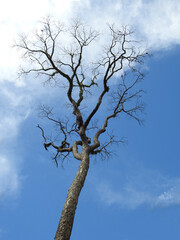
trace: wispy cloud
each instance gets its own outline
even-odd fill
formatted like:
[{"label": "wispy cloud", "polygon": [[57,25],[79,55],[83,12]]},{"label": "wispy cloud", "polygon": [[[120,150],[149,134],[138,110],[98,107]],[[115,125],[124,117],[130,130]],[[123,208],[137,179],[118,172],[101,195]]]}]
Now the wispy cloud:
[{"label": "wispy cloud", "polygon": [[[160,173],[144,170],[146,174],[142,173],[142,168],[138,175],[128,179],[129,180],[123,183],[119,183],[119,187],[115,189],[111,184],[105,183],[101,183],[97,186],[97,190],[98,196],[103,203],[108,206],[115,204],[123,208],[127,208],[134,209],[143,205],[151,207],[168,207],[174,205],[180,205],[180,178],[170,179],[171,178],[166,178],[159,174]],[[128,170],[127,173],[128,175]]]},{"label": "wispy cloud", "polygon": [[[22,124],[35,112],[39,103],[43,103],[46,104],[47,102],[52,100],[52,96],[56,94],[56,89],[52,88],[48,93],[47,89],[43,88],[42,83],[38,81],[32,84],[29,77],[26,82],[22,85],[18,85],[14,82],[2,82],[0,90],[0,199],[8,195],[15,195],[16,191],[17,193],[22,180],[20,169],[20,163],[19,159],[21,159],[20,152],[18,148],[16,150],[16,143],[18,143],[18,139]],[[8,150],[10,147],[11,151]],[[10,156],[9,152],[11,152]]]},{"label": "wispy cloud", "polygon": [[159,195],[157,197],[155,203],[156,206],[161,206],[166,207],[172,205],[179,205],[180,203],[180,179],[176,179],[170,188],[167,189],[167,191],[165,191]]},{"label": "wispy cloud", "polygon": [[14,166],[12,161],[5,156],[0,155],[0,199],[5,197],[8,196],[16,195],[19,189],[20,185],[20,178],[18,172],[18,171],[16,168],[16,166]]},{"label": "wispy cloud", "polygon": [[0,93],[0,134],[1,132],[0,139],[1,147],[3,146],[1,145],[7,141],[14,140],[14,139],[17,135],[19,126],[21,122],[25,120],[28,116],[29,112],[29,103],[30,105],[29,98],[24,91],[24,93],[13,84],[15,83],[11,83],[5,84],[1,84]]},{"label": "wispy cloud", "polygon": [[[105,25],[107,22],[116,24],[119,26],[128,25],[134,29],[137,35],[136,37],[146,41],[147,47],[151,49],[152,51],[156,50],[160,50],[172,47],[176,44],[180,44],[180,31],[179,27],[180,17],[179,13],[180,9],[180,2],[177,0],[153,0],[149,1],[137,0],[136,1],[130,0],[122,1],[114,0],[105,2],[101,1],[96,2],[85,0],[86,4],[81,2],[81,8],[77,7],[81,14],[82,18],[84,18],[91,24],[95,26],[101,30],[101,31],[105,31]],[[103,6],[103,12],[102,9],[102,4]]]},{"label": "wispy cloud", "polygon": [[[13,154],[9,154],[9,152],[12,152],[14,148],[17,141],[19,130],[21,124],[28,116],[30,112],[28,97],[24,94],[19,92],[14,83],[7,83],[9,84],[2,83],[0,90],[0,149],[0,198],[4,199],[5,196],[15,196],[18,191],[21,184],[21,180],[19,168],[19,160],[20,156],[18,156],[18,151],[14,152]],[[8,150],[11,149],[11,151]]]},{"label": "wispy cloud", "polygon": [[[99,29],[102,33],[106,33],[106,22],[115,23],[119,26],[124,25],[130,25],[135,29],[137,38],[142,39],[152,51],[166,49],[180,43],[180,30],[179,26],[180,18],[180,4],[179,0],[154,0],[150,1],[136,0],[128,0],[124,1],[114,0],[101,1],[83,0],[76,1],[72,0],[49,0],[37,1],[33,0],[28,6],[27,12],[27,4],[22,0],[15,1],[7,0],[2,5],[0,11],[0,18],[1,34],[4,38],[1,38],[1,51],[0,66],[1,70],[0,85],[0,134],[1,154],[5,154],[1,158],[0,169],[10,169],[8,170],[0,171],[0,179],[7,179],[8,188],[6,184],[0,190],[2,192],[8,191],[12,192],[16,189],[18,189],[18,169],[12,165],[12,159],[6,156],[5,150],[8,143],[15,141],[18,135],[21,125],[29,115],[32,107],[32,102],[42,97],[43,88],[34,81],[28,81],[23,84],[17,81],[16,74],[20,61],[20,55],[10,47],[19,32],[23,31],[27,32],[36,26],[36,21],[42,17],[49,13],[63,20],[79,16],[89,24]],[[156,205],[175,202],[179,191],[176,184],[154,196],[147,191],[145,194],[133,186],[124,186],[123,192],[119,192],[113,191],[105,186],[98,189],[109,194],[101,194],[111,202],[124,202],[125,197],[129,201],[129,205],[135,206],[139,204],[139,195],[142,202],[149,202],[153,200]],[[133,195],[136,201],[130,202],[129,197]],[[12,179],[16,179],[13,183]],[[17,182],[15,187],[14,182]]]},{"label": "wispy cloud", "polygon": [[[1,40],[1,47],[2,45],[0,62],[1,72],[1,77],[0,82],[4,79],[13,81],[19,62],[19,57],[17,53],[10,48],[17,33],[22,31],[29,32],[29,30],[37,26],[37,21],[46,15],[51,14],[63,21],[70,19],[77,16],[81,18],[90,25],[91,25],[98,29],[104,33],[107,31],[106,24],[107,22],[116,24],[117,26],[128,25],[134,29],[137,37],[145,42],[148,48],[150,48],[152,51],[157,50],[167,49],[180,43],[180,30],[179,26],[180,18],[180,0],[153,0],[149,1],[145,0],[127,0],[121,1],[117,0],[105,1],[79,0],[80,1],[70,0],[65,1],[60,0],[32,1],[27,10],[26,4],[21,0],[16,1],[14,7],[12,1],[8,0],[2,5],[0,12],[0,19],[1,33],[3,37]],[[9,9],[9,5],[11,5],[11,10]]]}]

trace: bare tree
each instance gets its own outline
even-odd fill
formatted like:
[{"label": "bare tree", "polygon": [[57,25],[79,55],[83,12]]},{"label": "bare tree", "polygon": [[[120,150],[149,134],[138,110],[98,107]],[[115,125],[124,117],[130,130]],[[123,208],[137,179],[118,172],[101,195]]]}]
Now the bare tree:
[{"label": "bare tree", "polygon": [[[141,99],[143,91],[139,86],[139,82],[143,81],[144,75],[141,68],[148,53],[140,47],[141,43],[132,40],[132,33],[127,27],[123,27],[121,31],[113,25],[108,25],[107,29],[109,32],[109,41],[102,49],[101,55],[98,55],[94,63],[87,64],[88,61],[87,50],[93,43],[98,44],[98,39],[105,37],[79,21],[75,20],[68,29],[61,23],[55,21],[50,18],[46,18],[42,23],[41,28],[34,33],[32,38],[26,35],[22,34],[14,46],[23,51],[22,58],[28,61],[27,67],[21,69],[20,75],[25,74],[33,74],[37,77],[41,76],[46,82],[50,83],[55,82],[57,86],[61,85],[60,91],[65,91],[72,110],[70,119],[54,117],[52,108],[44,106],[41,107],[43,117],[54,123],[58,130],[59,138],[54,140],[48,140],[43,127],[39,125],[37,126],[41,131],[44,142],[44,146],[46,150],[52,149],[54,156],[53,158],[57,165],[60,158],[63,162],[71,153],[75,159],[80,161],[80,165],[74,180],[69,188],[68,193],[63,209],[55,237],[55,240],[68,240],[70,239],[74,218],[79,196],[85,181],[88,172],[90,157],[93,155],[108,155],[110,152],[108,147],[115,143],[121,142],[121,140],[116,140],[114,135],[108,133],[107,130],[110,120],[124,114],[136,120],[140,123],[141,121],[137,114],[144,108]],[[103,109],[104,120],[99,127],[99,122],[95,124],[94,119],[96,114]],[[89,93],[93,97],[93,101],[87,108],[87,96]],[[99,139],[102,134],[106,134],[107,143]],[[110,97],[110,104],[105,102],[105,95]],[[67,43],[62,40],[66,39]]]}]

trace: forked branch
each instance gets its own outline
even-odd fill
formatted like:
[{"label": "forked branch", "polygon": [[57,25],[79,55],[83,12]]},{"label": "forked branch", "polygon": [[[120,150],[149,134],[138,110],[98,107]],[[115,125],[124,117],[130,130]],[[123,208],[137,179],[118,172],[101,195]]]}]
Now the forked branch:
[{"label": "forked branch", "polygon": [[[102,47],[102,55],[90,67],[92,74],[91,78],[87,77],[86,70],[90,65],[84,52],[96,39],[100,36],[98,32],[93,30],[79,21],[75,20],[69,28],[66,28],[64,24],[54,21],[49,17],[42,21],[42,26],[41,30],[35,31],[33,37],[34,40],[23,34],[21,35],[19,41],[14,45],[23,51],[23,58],[30,61],[29,69],[22,68],[21,74],[28,74],[33,73],[37,76],[43,75],[49,82],[53,80],[59,84],[65,86],[67,98],[72,108],[72,112],[75,117],[74,121],[70,118],[71,124],[70,130],[68,130],[67,124],[53,117],[50,111],[44,108],[43,110],[46,118],[57,126],[62,140],[60,144],[56,145],[54,141],[47,142],[43,129],[38,124],[38,128],[41,130],[45,149],[53,148],[56,150],[55,161],[63,152],[63,159],[72,152],[76,159],[81,159],[81,154],[78,150],[78,146],[82,144],[82,148],[86,147],[88,151],[94,154],[105,150],[110,144],[112,140],[106,145],[101,144],[99,140],[100,135],[106,132],[110,119],[118,117],[121,114],[125,114],[141,123],[137,113],[143,109],[143,105],[140,100],[143,90],[137,88],[138,83],[145,77],[139,66],[144,63],[144,58],[148,55],[146,50],[142,50],[139,46],[139,42],[132,39],[133,32],[126,27],[121,30],[115,28],[115,25],[108,25],[110,36],[110,43]],[[94,117],[101,110],[105,95],[112,95],[112,102],[110,112],[105,116],[103,125],[93,132],[94,128],[89,127]],[[98,92],[93,96],[97,97],[95,104],[89,104],[90,111],[82,112],[85,101],[85,93],[88,92],[92,93],[95,85]],[[69,138],[74,133],[80,138],[70,142]],[[72,39],[68,47],[62,39],[66,35],[68,40]],[[88,139],[89,129],[91,129],[91,136],[94,140],[92,145]]]}]

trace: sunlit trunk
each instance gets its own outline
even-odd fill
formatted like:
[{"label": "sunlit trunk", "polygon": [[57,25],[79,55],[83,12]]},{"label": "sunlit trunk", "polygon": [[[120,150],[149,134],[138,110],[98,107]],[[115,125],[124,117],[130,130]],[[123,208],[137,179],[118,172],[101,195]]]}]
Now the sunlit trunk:
[{"label": "sunlit trunk", "polygon": [[78,201],[79,196],[85,181],[89,167],[89,158],[88,154],[84,154],[84,155],[75,178],[68,191],[68,193],[62,212],[60,220],[56,234],[55,239],[56,240],[69,240],[70,238],[74,220],[75,213]]}]

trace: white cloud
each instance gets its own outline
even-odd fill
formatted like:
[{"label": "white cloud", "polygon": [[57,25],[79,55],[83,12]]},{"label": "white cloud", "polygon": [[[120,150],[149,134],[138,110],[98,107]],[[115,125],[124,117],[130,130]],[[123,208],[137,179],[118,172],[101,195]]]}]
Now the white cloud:
[{"label": "white cloud", "polygon": [[12,161],[5,156],[0,155],[0,199],[6,197],[4,196],[9,196],[16,195],[18,190],[19,190],[20,184],[20,180],[18,172],[16,168],[12,163]]},{"label": "white cloud", "polygon": [[6,0],[2,5],[0,11],[0,17],[1,37],[0,42],[1,54],[0,63],[1,73],[0,82],[4,80],[12,81],[16,81],[15,74],[20,63],[19,54],[14,50],[11,47],[18,33],[23,32],[28,32],[34,28],[39,20],[48,14],[52,13],[53,16],[58,15],[59,17],[70,13],[71,9],[71,3],[75,1],[69,0],[65,1],[61,0],[57,1],[58,0],[37,0],[39,1],[33,0],[28,2],[28,3],[22,0],[12,1],[14,0]]},{"label": "white cloud", "polygon": [[[63,21],[65,21],[74,17],[80,17],[96,28],[103,32],[106,32],[106,22],[115,23],[119,26],[124,25],[128,25],[133,26],[137,34],[137,37],[147,42],[147,46],[153,51],[171,47],[176,44],[180,44],[180,30],[179,26],[180,18],[180,0],[153,0],[149,1],[137,0],[125,0],[120,2],[119,0],[105,1],[99,1],[81,0],[77,1],[69,0],[65,1],[61,0],[30,1],[27,7],[27,2],[20,0],[16,1],[8,0],[2,4],[0,11],[0,17],[1,35],[4,36],[0,39],[1,53],[0,65],[1,69],[1,77],[0,81],[7,79],[12,82],[15,78],[15,73],[19,64],[19,58],[16,52],[10,48],[10,46],[16,37],[17,33],[23,31],[28,32],[37,25],[37,21],[49,13]],[[102,9],[102,4],[103,6],[103,12]]]},{"label": "white cloud", "polygon": [[180,203],[180,179],[179,179],[172,185],[174,186],[170,187],[167,191],[165,191],[158,196],[155,203],[158,206],[163,206],[165,207],[171,205],[179,205]]},{"label": "white cloud", "polygon": [[128,208],[133,209],[143,204],[145,204],[151,202],[151,196],[148,195],[150,194],[143,192],[139,192],[131,187],[123,187],[122,191],[115,191],[111,185],[108,186],[104,184],[102,184],[98,186],[97,190],[101,201],[105,204],[109,206],[113,204],[117,204],[121,207],[124,208]]},{"label": "white cloud", "polygon": [[180,9],[180,2],[176,0],[171,1],[167,0],[165,1],[159,0],[157,1],[150,1],[146,4],[143,4],[141,9],[142,13],[141,12],[137,27],[141,30],[142,30],[142,34],[147,38],[148,44],[152,49],[153,50],[160,50],[167,47],[172,47],[172,45],[179,44],[180,42],[180,30],[178,26],[179,25],[180,17],[179,13]]},{"label": "white cloud", "polygon": [[12,83],[7,84],[3,83],[5,84],[1,84],[0,93],[0,150],[1,153],[0,158],[0,199],[4,199],[4,197],[9,196],[14,196],[19,191],[20,183],[20,178],[19,163],[20,165],[19,156],[16,150],[10,157],[8,153],[12,152],[15,146],[16,140],[18,136],[20,124],[27,118],[29,113],[29,109],[28,96],[17,91],[17,87]]},{"label": "white cloud", "polygon": [[16,136],[17,136],[18,132],[19,124],[27,118],[30,110],[30,97],[24,92],[23,92],[12,83],[7,84],[3,83],[5,84],[1,84],[0,93],[0,110],[1,108],[0,115],[0,134],[1,132],[0,139],[0,143],[2,144],[6,142],[7,141],[13,141]]},{"label": "white cloud", "polygon": [[153,50],[160,50],[171,47],[175,44],[180,44],[180,31],[179,27],[180,17],[179,13],[180,11],[180,4],[179,0],[149,0],[151,1],[143,0],[137,0],[135,1],[131,0],[121,1],[115,0],[110,1],[82,1],[78,6],[78,3],[74,11],[75,13],[79,12],[79,15],[89,23],[103,31],[105,31],[105,26],[106,22],[115,23],[120,26],[125,25],[132,26],[135,31],[140,39],[147,41],[147,46]]},{"label": "white cloud", "polygon": [[[13,50],[10,46],[16,37],[17,33],[23,31],[28,32],[37,25],[37,21],[41,19],[44,15],[50,14],[64,21],[65,21],[74,17],[80,17],[96,28],[103,32],[107,31],[106,24],[107,22],[114,23],[121,27],[121,25],[132,25],[136,32],[138,38],[146,41],[148,47],[152,50],[160,50],[166,48],[168,48],[180,43],[180,30],[179,26],[180,18],[180,4],[179,0],[151,0],[151,1],[135,0],[137,1],[129,0],[119,2],[119,0],[105,1],[99,1],[81,0],[77,1],[69,0],[65,1],[61,0],[30,1],[27,8],[27,2],[20,0],[16,1],[6,0],[0,10],[0,17],[1,35],[4,37],[0,39],[1,53],[0,65],[1,69],[1,76],[0,81],[5,79],[11,81],[15,80],[15,74],[20,63],[18,53]],[[103,12],[102,9],[102,4],[103,6]]]},{"label": "white cloud", "polygon": [[[106,32],[105,28],[107,22],[114,23],[118,25],[132,25],[136,31],[139,38],[147,41],[147,45],[153,50],[159,50],[171,47],[176,44],[180,44],[180,30],[179,26],[180,18],[180,4],[179,0],[154,0],[150,1],[134,0],[125,0],[120,2],[119,0],[96,1],[84,0],[75,1],[71,0],[38,0],[27,1],[19,0],[15,1],[11,0],[6,0],[2,5],[0,9],[0,21],[1,33],[0,46],[1,50],[0,67],[1,71],[0,84],[1,85],[0,92],[0,133],[1,131],[0,142],[2,147],[4,142],[13,141],[17,136],[21,124],[27,117],[31,109],[33,100],[41,98],[43,90],[41,86],[34,82],[27,81],[24,85],[16,80],[16,75],[17,69],[20,63],[19,55],[15,50],[10,47],[19,32],[23,31],[28,32],[36,26],[38,20],[49,13],[58,18],[64,20],[78,16],[88,22],[88,24],[98,28],[101,32]],[[13,168],[9,159],[3,156],[1,164],[7,167],[2,169],[10,169],[0,173],[0,179],[8,179],[9,174],[16,179],[17,169]],[[177,189],[175,186],[168,195],[163,192],[156,196],[156,201],[158,205],[167,199],[170,195],[172,200],[176,198]],[[127,196],[132,195],[137,197],[135,206],[138,204],[140,195],[141,199],[148,199],[153,196],[144,195],[140,192],[128,188],[124,190]],[[121,194],[109,191],[109,196],[113,197],[115,203],[119,199],[123,199]],[[4,191],[9,187],[4,187]],[[4,151],[1,148],[1,153]],[[17,189],[15,187],[11,189]]]},{"label": "white cloud", "polygon": [[104,183],[100,183],[97,188],[98,196],[103,203],[108,206],[113,204],[117,204],[122,208],[127,208],[134,209],[143,205],[146,205],[152,207],[166,207],[174,205],[180,205],[180,178],[175,179],[171,179],[165,178],[159,174],[145,171],[146,174],[139,172],[140,175],[128,180],[125,184],[120,183],[118,189],[114,189],[111,184]]}]

